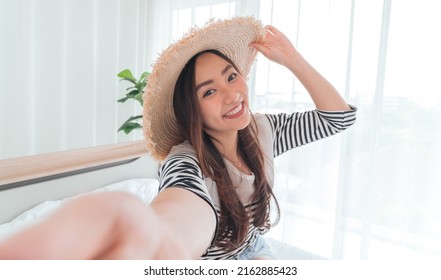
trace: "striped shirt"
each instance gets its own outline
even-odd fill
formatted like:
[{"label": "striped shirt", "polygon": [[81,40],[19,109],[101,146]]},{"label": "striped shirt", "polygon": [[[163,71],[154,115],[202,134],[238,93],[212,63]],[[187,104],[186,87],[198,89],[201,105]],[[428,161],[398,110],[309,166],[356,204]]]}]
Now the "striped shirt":
[{"label": "striped shirt", "polygon": [[[254,114],[258,131],[258,137],[264,157],[264,165],[266,177],[272,188],[274,184],[274,158],[283,153],[297,147],[335,134],[344,130],[355,122],[356,108],[352,107],[347,111],[329,111],[315,110],[304,112],[297,112],[290,114],[281,113],[276,115],[266,114]],[[266,233],[269,229],[255,227],[250,220],[248,234],[246,239],[240,247],[230,251],[214,246],[214,239],[220,217],[220,205],[215,182],[202,174],[194,149],[187,140],[178,145],[174,146],[158,172],[160,187],[160,191],[169,187],[177,187],[186,189],[192,192],[208,203],[216,215],[216,229],[213,235],[213,242],[200,259],[234,259],[254,241],[257,235]],[[225,163],[231,178],[233,185],[238,186],[237,191],[239,197],[252,217],[256,206],[250,199],[254,191],[254,176],[241,173],[232,163],[225,159]]]}]

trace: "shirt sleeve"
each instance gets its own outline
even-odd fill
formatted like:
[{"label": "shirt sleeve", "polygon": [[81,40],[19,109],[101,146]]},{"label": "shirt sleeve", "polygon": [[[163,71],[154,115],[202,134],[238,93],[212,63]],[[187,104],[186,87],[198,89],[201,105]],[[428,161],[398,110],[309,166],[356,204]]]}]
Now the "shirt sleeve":
[{"label": "shirt sleeve", "polygon": [[333,111],[315,110],[303,112],[295,112],[291,114],[281,113],[282,114],[272,115],[268,114],[266,115],[273,131],[273,153],[275,157],[291,149],[331,136],[344,130],[355,123],[357,108],[354,106],[350,106],[351,109],[346,111]]},{"label": "shirt sleeve", "polygon": [[176,187],[185,189],[192,192],[197,195],[208,203],[213,207],[213,204],[211,198],[205,185],[204,177],[196,159],[189,155],[181,154],[177,154],[168,158],[159,170],[158,174],[159,180],[159,192],[170,187]]}]

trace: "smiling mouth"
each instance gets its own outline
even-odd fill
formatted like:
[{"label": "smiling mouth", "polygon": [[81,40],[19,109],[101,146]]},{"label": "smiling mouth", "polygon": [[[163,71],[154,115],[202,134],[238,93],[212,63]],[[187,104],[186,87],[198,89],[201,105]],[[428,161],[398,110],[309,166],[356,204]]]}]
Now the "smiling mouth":
[{"label": "smiling mouth", "polygon": [[223,116],[226,118],[235,118],[239,116],[243,113],[244,109],[243,102],[241,102],[241,103]]}]

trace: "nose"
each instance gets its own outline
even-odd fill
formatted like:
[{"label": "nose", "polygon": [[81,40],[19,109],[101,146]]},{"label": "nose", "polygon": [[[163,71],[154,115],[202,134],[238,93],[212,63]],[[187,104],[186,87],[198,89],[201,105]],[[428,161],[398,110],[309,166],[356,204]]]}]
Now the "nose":
[{"label": "nose", "polygon": [[236,103],[239,99],[240,94],[238,90],[233,90],[232,89],[225,91],[224,100],[224,101],[227,105],[228,104]]}]

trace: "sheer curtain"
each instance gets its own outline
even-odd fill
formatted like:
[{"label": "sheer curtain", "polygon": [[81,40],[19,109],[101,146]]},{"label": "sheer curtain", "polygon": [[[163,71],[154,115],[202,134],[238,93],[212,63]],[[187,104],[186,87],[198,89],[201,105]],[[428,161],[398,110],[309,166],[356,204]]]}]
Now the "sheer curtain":
[{"label": "sheer curtain", "polygon": [[[178,38],[194,24],[201,25],[210,18],[223,18],[239,15],[253,15],[267,24],[272,24],[289,36],[299,50],[344,96],[348,102],[358,107],[357,123],[344,133],[296,149],[277,158],[276,191],[282,206],[282,221],[268,233],[271,237],[327,258],[342,259],[372,259],[441,258],[441,194],[438,169],[441,164],[441,86],[437,79],[441,76],[441,38],[438,34],[441,23],[437,1],[341,0],[285,1],[281,0],[239,1],[184,1],[171,0],[167,1],[153,1],[151,19],[161,23],[152,34],[155,39],[150,50],[152,60],[168,43]],[[274,113],[313,109],[313,104],[301,84],[286,70],[260,56],[250,79],[250,92],[253,111]]]},{"label": "sheer curtain", "polygon": [[146,45],[148,0],[0,0],[0,159],[66,150],[133,140],[142,137],[142,133],[127,135],[121,132],[117,133],[119,126],[129,117],[140,111],[141,107],[133,102],[121,104],[116,101],[123,97],[128,84],[119,80],[117,73],[126,68],[131,69],[136,78],[140,76],[146,60]]}]

